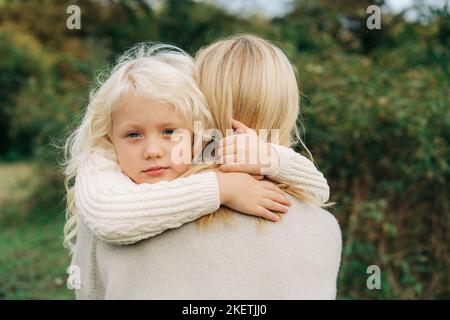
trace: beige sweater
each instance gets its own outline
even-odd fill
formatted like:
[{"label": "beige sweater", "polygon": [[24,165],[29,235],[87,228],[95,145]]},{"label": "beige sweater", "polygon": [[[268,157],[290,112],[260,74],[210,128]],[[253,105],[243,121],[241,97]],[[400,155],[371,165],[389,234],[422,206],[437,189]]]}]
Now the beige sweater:
[{"label": "beige sweater", "polygon": [[[216,210],[219,206],[219,192],[215,173],[209,172],[167,182],[136,185],[122,173],[117,163],[101,152],[97,152],[86,161],[78,172],[75,187],[75,200],[80,217],[76,249],[73,258],[73,264],[79,267],[82,275],[82,289],[77,291],[77,298],[111,298],[115,297],[130,298],[175,298],[180,296],[175,287],[165,296],[152,290],[136,291],[127,285],[136,273],[136,264],[150,266],[153,262],[168,259],[177,263],[184,264],[173,259],[185,252],[196,261],[202,261],[201,257],[215,257],[215,252],[213,243],[225,237],[236,244],[225,247],[239,255],[253,249],[254,243],[263,244],[260,232],[255,234],[252,239],[246,237],[259,221],[255,218],[235,213],[239,228],[244,228],[237,232],[222,224],[215,222],[221,228],[208,235],[202,231],[200,235],[195,228],[198,224],[189,222]],[[280,147],[280,170],[271,178],[278,181],[288,181],[311,194],[321,203],[328,199],[329,189],[325,179],[310,161],[287,148]],[[316,205],[308,205],[307,212],[322,212],[316,217],[324,217],[324,226],[332,231],[327,237],[327,242],[333,244],[334,259],[340,256],[340,232],[334,218]],[[165,287],[177,279],[176,274],[160,272],[166,269],[163,263],[154,265],[161,286]],[[204,248],[199,247],[192,255],[170,240],[164,241],[173,238],[195,247],[198,243],[211,243]],[[256,272],[256,279],[266,274],[253,269],[260,263],[254,260],[243,268],[245,277],[251,278],[250,273]],[[231,291],[220,290],[216,293],[207,290],[196,297],[213,298],[220,293],[225,298]],[[182,267],[181,272],[189,278],[194,276],[198,267],[194,264]],[[331,266],[334,279],[331,286],[335,288],[335,279],[340,259]],[[192,285],[190,289],[184,288],[185,298],[196,298]],[[274,242],[278,236],[290,238],[287,231],[285,235],[274,233],[268,237]],[[274,248],[262,246],[255,251],[273,253]],[[136,278],[154,288],[158,287],[151,285],[142,274]],[[276,225],[275,230],[283,225],[281,221],[275,224],[267,222],[267,226]],[[113,244],[132,244],[144,239],[149,239],[130,246],[118,246]],[[251,292],[242,291],[243,297],[248,298],[252,296]],[[326,295],[312,297],[333,297],[332,289]],[[294,224],[281,232],[296,229]],[[225,268],[223,276],[233,270]],[[224,280],[219,275],[215,281]],[[145,258],[143,253],[148,251],[149,255]],[[155,248],[151,243],[159,243]],[[158,275],[165,276],[163,281]],[[165,231],[161,236],[153,237]],[[319,290],[323,295],[326,290]],[[118,266],[116,270],[110,266]],[[330,242],[329,237],[335,239]],[[229,252],[224,256],[230,256]]]},{"label": "beige sweater", "polygon": [[293,205],[280,221],[261,224],[258,219],[238,213],[232,215],[234,225],[228,225],[220,219],[200,230],[196,222],[187,223],[176,229],[168,230],[161,234],[131,245],[121,246],[98,240],[84,223],[79,224],[78,238],[72,262],[81,272],[81,288],[75,292],[78,299],[282,299],[336,299],[336,283],[341,257],[341,234],[337,221],[331,214],[315,205],[307,204],[291,198]]}]

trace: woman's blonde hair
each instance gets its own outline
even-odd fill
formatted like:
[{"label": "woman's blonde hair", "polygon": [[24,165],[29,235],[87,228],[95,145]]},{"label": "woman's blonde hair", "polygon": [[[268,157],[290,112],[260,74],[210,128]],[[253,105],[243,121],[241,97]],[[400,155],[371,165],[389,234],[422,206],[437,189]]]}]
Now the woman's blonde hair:
[{"label": "woman's blonde hair", "polygon": [[67,194],[66,221],[64,228],[64,244],[66,248],[72,249],[77,230],[78,216],[74,201],[74,184],[78,169],[83,159],[96,149],[103,149],[112,160],[117,160],[109,135],[111,130],[112,114],[115,108],[122,103],[127,94],[131,92],[173,105],[191,121],[197,120],[211,127],[212,118],[203,95],[199,89],[196,80],[196,67],[193,58],[182,50],[174,46],[161,44],[141,43],[124,53],[116,62],[111,71],[105,73],[106,81],[97,76],[96,88],[91,91],[89,102],[80,125],[67,139],[64,150],[65,158],[65,187]]},{"label": "woman's blonde hair", "polygon": [[[231,128],[231,118],[237,119],[258,132],[260,128],[269,130],[275,129],[279,130],[279,144],[286,146],[302,145],[312,159],[311,154],[301,139],[297,123],[300,113],[299,91],[294,68],[287,57],[281,49],[265,40],[253,35],[237,35],[214,43],[198,51],[196,58],[199,86],[205,96],[214,120],[214,127],[220,130],[225,137],[227,128]],[[203,226],[211,222],[214,217],[221,217],[230,222],[229,210],[222,206],[217,212],[203,217],[198,220],[199,225]],[[315,201],[308,194],[293,188],[288,184],[277,184],[288,193],[302,200]],[[217,165],[198,165],[186,172],[183,176],[213,168],[217,168]],[[272,138],[269,132],[268,139]]]}]

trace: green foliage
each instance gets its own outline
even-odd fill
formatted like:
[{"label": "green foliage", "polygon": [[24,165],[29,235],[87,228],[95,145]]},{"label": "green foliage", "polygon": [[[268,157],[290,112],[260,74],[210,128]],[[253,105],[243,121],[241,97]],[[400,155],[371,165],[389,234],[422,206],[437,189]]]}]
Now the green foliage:
[{"label": "green foliage", "polygon": [[[437,65],[427,66],[398,64],[389,57],[395,57],[394,48],[386,57],[383,52],[369,58],[360,55],[336,54],[319,57],[306,54],[300,56],[297,65],[301,65],[303,90],[307,94],[303,114],[307,141],[329,181],[332,191],[332,200],[339,202],[335,210],[344,232],[343,262],[340,277],[342,287],[351,289],[340,292],[345,298],[414,298],[449,297],[448,268],[449,255],[448,240],[449,228],[448,191],[445,184],[450,180],[449,155],[450,120],[448,74]],[[371,292],[363,287],[366,267],[372,264],[379,265],[382,271],[388,272],[380,292]],[[441,291],[431,288],[431,283],[441,283]]]},{"label": "green foliage", "polygon": [[[270,20],[257,15],[247,18],[232,15],[206,1],[159,1],[160,6],[149,7],[146,1],[40,1],[0,2],[0,135],[0,159],[12,161],[25,158],[35,158],[44,184],[36,188],[27,203],[2,205],[0,239],[0,298],[73,297],[57,279],[65,278],[64,269],[69,261],[61,246],[63,196],[61,176],[56,165],[54,141],[61,144],[87,103],[89,89],[96,70],[109,64],[117,55],[137,42],[149,40],[175,44],[191,53],[219,38],[240,32],[253,33],[274,41],[286,51],[298,71],[302,95],[302,118],[306,133],[306,142],[329,182],[333,201],[338,203],[332,211],[339,220],[343,233],[343,254],[338,286],[338,299],[450,298],[449,195],[446,185],[450,178],[450,112],[449,103],[450,23],[448,7],[440,9],[421,8],[421,22],[407,22],[399,15],[383,14],[381,30],[368,31],[365,26],[366,7],[375,1],[348,1],[345,7],[326,0],[318,1],[298,0],[286,15]],[[82,9],[82,30],[65,29],[66,6],[77,3]],[[381,290],[370,290],[366,288],[367,267],[374,264],[381,267]]]},{"label": "green foliage", "polygon": [[[0,299],[74,299],[74,291],[67,289],[66,284],[67,275],[66,270],[70,263],[70,259],[65,250],[61,245],[64,220],[63,215],[57,218],[49,219],[44,222],[38,222],[30,221],[15,228],[6,228],[1,224],[0,231],[0,283]],[[48,211],[43,211],[38,214],[49,215]]]}]

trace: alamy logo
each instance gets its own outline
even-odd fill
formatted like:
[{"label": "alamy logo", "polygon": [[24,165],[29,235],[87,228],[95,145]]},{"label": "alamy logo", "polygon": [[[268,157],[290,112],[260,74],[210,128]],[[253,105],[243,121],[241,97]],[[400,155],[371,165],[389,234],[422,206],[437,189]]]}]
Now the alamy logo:
[{"label": "alamy logo", "polygon": [[366,13],[368,14],[372,14],[367,18],[366,23],[366,25],[369,30],[377,29],[381,29],[381,10],[379,6],[375,5],[371,5],[367,8]]},{"label": "alamy logo", "polygon": [[367,288],[370,290],[377,289],[377,290],[381,289],[381,271],[379,266],[377,265],[371,265],[366,269],[367,274],[371,274],[368,278],[366,282]]},{"label": "alamy logo", "polygon": [[78,266],[74,265],[70,265],[67,269],[66,273],[69,275],[67,279],[67,285],[68,289],[72,290],[74,289],[78,290],[81,289],[81,270]]},{"label": "alamy logo", "polygon": [[66,12],[68,14],[72,14],[67,18],[66,23],[66,25],[69,30],[77,29],[77,30],[81,29],[81,10],[79,6],[75,5],[71,5],[67,7]]}]

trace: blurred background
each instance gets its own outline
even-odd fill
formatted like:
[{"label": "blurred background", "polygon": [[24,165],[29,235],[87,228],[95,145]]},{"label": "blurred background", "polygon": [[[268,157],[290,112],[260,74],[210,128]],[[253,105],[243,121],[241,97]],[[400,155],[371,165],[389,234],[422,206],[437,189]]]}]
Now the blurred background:
[{"label": "blurred background", "polygon": [[[63,180],[60,167],[61,153],[57,148],[79,122],[82,109],[87,105],[89,91],[99,70],[104,69],[123,51],[138,42],[149,40],[174,44],[193,54],[201,47],[223,37],[238,33],[252,33],[273,41],[284,49],[297,69],[302,96],[301,107],[304,139],[331,188],[331,200],[338,203],[331,211],[337,218],[343,231],[343,252],[338,284],[338,299],[450,299],[449,199],[450,81],[450,28],[449,1],[373,1],[301,0],[283,1],[168,0],[152,1],[89,0],[44,1],[0,0],[0,299],[74,299],[74,293],[66,287],[66,270],[71,260],[62,245],[62,230],[65,218]],[[381,290],[369,290],[366,285],[368,265],[378,265],[381,270]],[[81,29],[69,30],[66,25],[67,7],[74,4],[81,9]],[[369,30],[366,25],[368,5],[381,6],[381,29]]]}]

